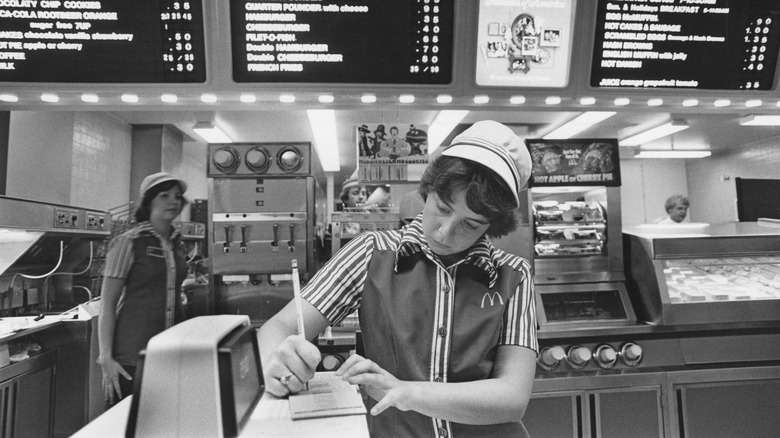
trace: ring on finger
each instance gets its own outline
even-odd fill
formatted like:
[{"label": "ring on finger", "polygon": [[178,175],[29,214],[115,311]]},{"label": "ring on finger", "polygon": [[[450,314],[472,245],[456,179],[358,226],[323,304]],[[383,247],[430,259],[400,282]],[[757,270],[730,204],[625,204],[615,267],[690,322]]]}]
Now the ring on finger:
[{"label": "ring on finger", "polygon": [[281,384],[285,386],[288,386],[290,379],[290,378],[294,376],[293,372],[279,378]]}]

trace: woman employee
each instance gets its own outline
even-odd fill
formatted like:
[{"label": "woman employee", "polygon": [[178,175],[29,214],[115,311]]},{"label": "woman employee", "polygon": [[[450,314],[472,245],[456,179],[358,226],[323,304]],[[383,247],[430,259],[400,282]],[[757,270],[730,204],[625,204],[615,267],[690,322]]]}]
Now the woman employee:
[{"label": "woman employee", "polygon": [[[434,156],[419,185],[424,202],[423,210],[409,225],[399,230],[368,232],[355,237],[312,278],[303,291],[306,340],[358,309],[366,356],[352,355],[336,373],[346,380],[364,386],[369,396],[369,426],[372,437],[398,436],[465,437],[526,436],[521,421],[531,394],[537,349],[536,321],[529,261],[496,248],[485,238],[504,236],[516,228],[520,192],[530,175],[531,159],[522,141],[510,128],[493,121],[478,121]],[[320,356],[316,347],[296,334],[296,310],[292,302],[259,329],[267,391],[278,396],[298,392],[313,375]]]},{"label": "woman employee", "polygon": [[139,352],[145,347],[150,338],[183,319],[180,297],[182,283],[187,273],[183,249],[178,243],[171,224],[181,212],[187,202],[183,195],[187,187],[183,181],[163,172],[148,175],[143,181],[140,188],[142,200],[134,215],[138,225],[113,239],[106,257],[101,298],[102,307],[98,325],[99,353],[98,362],[102,367],[103,389],[106,401],[111,404],[132,393],[132,380]]}]

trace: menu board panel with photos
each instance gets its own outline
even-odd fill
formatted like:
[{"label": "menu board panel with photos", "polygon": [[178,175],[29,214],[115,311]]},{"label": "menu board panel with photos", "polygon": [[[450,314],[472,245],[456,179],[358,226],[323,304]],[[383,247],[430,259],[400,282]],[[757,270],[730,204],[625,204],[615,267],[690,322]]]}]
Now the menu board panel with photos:
[{"label": "menu board panel with photos", "polygon": [[590,85],[599,88],[644,88],[730,90],[768,90],[773,88],[780,44],[780,4],[775,0],[668,0],[664,1],[626,0],[598,0],[598,4]]},{"label": "menu board panel with photos", "polygon": [[616,139],[575,139],[561,140],[527,139],[525,141],[532,158],[532,173],[529,183],[529,187],[590,186],[607,186],[616,187],[621,185],[621,180],[618,143]]},{"label": "menu board panel with photos", "polygon": [[175,83],[206,82],[206,72],[202,0],[107,0],[93,1],[27,0],[2,0],[0,4],[0,82],[101,83]]},{"label": "menu board panel with photos", "polygon": [[449,84],[452,80],[454,5],[453,0],[342,0],[286,2],[278,1],[230,0],[230,15],[234,81],[241,83],[360,83],[383,84]]}]

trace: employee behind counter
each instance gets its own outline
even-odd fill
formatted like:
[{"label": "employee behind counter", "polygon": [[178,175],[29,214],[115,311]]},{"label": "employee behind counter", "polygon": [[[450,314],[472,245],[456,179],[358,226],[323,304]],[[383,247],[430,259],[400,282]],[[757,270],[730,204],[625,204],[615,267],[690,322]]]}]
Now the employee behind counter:
[{"label": "employee behind counter", "polygon": [[[306,339],[310,339],[359,308],[365,356],[352,355],[336,373],[347,381],[363,385],[369,396],[369,428],[373,437],[402,436],[518,437],[527,435],[521,421],[531,394],[538,348],[530,262],[494,247],[486,238],[504,236],[516,228],[519,193],[531,173],[531,159],[522,141],[510,128],[493,121],[479,121],[455,138],[450,146],[435,152],[418,188],[425,202],[423,211],[408,225],[399,230],[366,232],[351,240],[315,275],[302,292]],[[300,391],[312,376],[321,355],[315,346],[297,335],[296,306],[292,302],[261,327],[259,337],[267,391],[279,397]]]}]

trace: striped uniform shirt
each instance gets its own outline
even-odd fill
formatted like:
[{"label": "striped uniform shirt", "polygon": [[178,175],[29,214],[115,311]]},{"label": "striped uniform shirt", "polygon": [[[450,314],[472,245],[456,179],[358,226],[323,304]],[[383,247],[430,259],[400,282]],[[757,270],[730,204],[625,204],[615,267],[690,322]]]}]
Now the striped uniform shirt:
[{"label": "striped uniform shirt", "polygon": [[[459,382],[487,379],[491,374],[497,346],[514,345],[538,351],[535,306],[530,264],[524,259],[496,248],[484,237],[479,239],[459,262],[446,268],[428,245],[422,233],[422,213],[409,225],[400,230],[368,232],[355,237],[317,273],[301,293],[334,325],[358,308],[365,355],[399,379],[410,381]],[[376,417],[369,416],[371,436],[522,436],[523,427],[519,422],[485,426],[464,425],[391,408]]]}]

